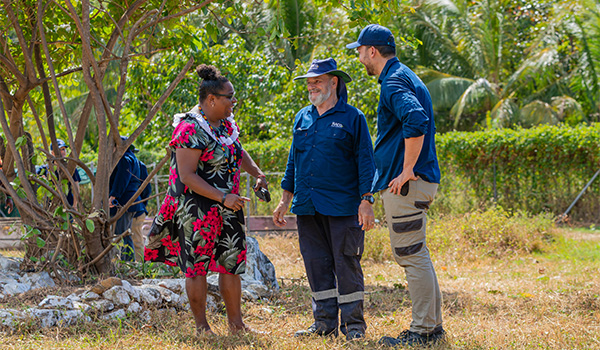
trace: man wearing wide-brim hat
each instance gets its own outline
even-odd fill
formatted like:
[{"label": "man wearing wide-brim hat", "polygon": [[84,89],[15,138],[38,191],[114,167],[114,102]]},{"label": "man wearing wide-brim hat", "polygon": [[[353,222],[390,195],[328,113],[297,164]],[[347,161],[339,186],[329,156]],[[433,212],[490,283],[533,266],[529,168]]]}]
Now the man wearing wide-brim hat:
[{"label": "man wearing wide-brim hat", "polygon": [[281,226],[285,225],[284,215],[292,201],[291,211],[297,215],[299,242],[312,295],[314,323],[306,329],[296,332],[296,337],[313,335],[322,336],[338,334],[338,326],[348,341],[365,337],[366,324],[363,315],[364,282],[360,262],[364,248],[364,232],[373,226],[374,218],[372,206],[373,200],[370,190],[374,173],[373,151],[371,138],[365,117],[361,111],[347,103],[346,83],[351,81],[350,76],[337,68],[336,60],[329,58],[322,60],[314,60],[306,74],[294,79],[306,79],[309,100],[312,104],[300,110],[296,116],[293,129],[293,139],[284,176],[281,185],[283,192],[282,198],[274,212],[274,224]]}]

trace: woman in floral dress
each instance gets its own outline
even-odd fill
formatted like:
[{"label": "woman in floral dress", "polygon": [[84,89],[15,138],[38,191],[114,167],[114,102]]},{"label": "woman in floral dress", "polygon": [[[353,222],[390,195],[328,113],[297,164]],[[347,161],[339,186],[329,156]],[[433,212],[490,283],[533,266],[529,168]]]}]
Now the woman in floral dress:
[{"label": "woman in floral dress", "polygon": [[232,333],[248,330],[241,318],[241,287],[240,274],[244,273],[246,264],[246,241],[242,208],[249,199],[239,195],[240,168],[257,178],[255,189],[267,186],[266,177],[238,141],[239,131],[232,114],[236,101],[233,85],[215,67],[202,64],[196,70],[202,80],[199,90],[199,104],[188,113],[175,115],[173,124],[175,128],[172,139],[169,145],[172,150],[168,193],[155,219],[149,234],[149,242],[145,250],[145,260],[160,262],[181,268],[186,278],[186,290],[198,332],[212,333],[206,317],[207,271],[219,272],[219,288],[225,304],[230,329]]}]

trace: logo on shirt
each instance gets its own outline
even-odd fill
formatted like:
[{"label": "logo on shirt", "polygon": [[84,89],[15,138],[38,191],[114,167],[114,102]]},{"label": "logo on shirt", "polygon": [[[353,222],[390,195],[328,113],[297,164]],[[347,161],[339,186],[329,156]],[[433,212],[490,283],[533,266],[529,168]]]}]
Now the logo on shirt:
[{"label": "logo on shirt", "polygon": [[343,128],[343,124],[335,122],[332,122],[331,127],[339,128]]}]

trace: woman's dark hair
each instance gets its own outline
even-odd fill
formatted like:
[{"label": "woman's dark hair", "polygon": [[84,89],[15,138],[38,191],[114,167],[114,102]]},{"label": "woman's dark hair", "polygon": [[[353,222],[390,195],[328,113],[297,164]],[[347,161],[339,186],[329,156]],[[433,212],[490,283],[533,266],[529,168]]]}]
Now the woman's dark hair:
[{"label": "woman's dark hair", "polygon": [[199,91],[199,101],[202,102],[206,99],[209,94],[216,94],[223,90],[224,84],[230,81],[226,77],[222,76],[218,69],[212,65],[201,64],[196,68],[196,72],[202,80],[200,84]]}]

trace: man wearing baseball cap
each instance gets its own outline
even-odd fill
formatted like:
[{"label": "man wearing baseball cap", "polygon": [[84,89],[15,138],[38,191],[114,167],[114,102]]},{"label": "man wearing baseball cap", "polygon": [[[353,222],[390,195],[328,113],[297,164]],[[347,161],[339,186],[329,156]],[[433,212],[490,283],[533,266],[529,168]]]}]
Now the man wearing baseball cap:
[{"label": "man wearing baseball cap", "polygon": [[[61,139],[56,139],[59,152],[55,152],[52,145],[54,144],[50,143],[50,149],[53,155],[58,158],[67,158],[67,149],[69,146]],[[66,198],[69,205],[70,205],[74,208],[78,208],[78,200],[74,197],[72,184],[68,181],[68,186]],[[72,175],[73,183],[75,189],[79,192],[79,182],[81,182],[81,178],[76,168]],[[48,165],[46,164],[36,168],[36,173],[41,176],[48,177]],[[56,178],[60,180],[68,178],[64,174],[57,169],[55,172]],[[65,159],[61,160],[66,163]]]},{"label": "man wearing baseball cap", "polygon": [[364,281],[360,262],[364,248],[364,232],[373,227],[374,219],[372,206],[373,198],[370,192],[374,171],[372,143],[365,116],[361,111],[347,103],[347,93],[345,84],[351,81],[350,76],[337,68],[336,60],[330,58],[322,60],[314,60],[306,74],[294,79],[306,79],[309,100],[312,104],[297,112],[293,129],[293,138],[284,177],[281,183],[283,194],[281,200],[273,214],[273,222],[280,227],[286,225],[284,215],[292,201],[291,211],[296,214],[300,247],[312,295],[314,323],[306,329],[296,332],[295,337],[338,335],[338,327],[349,341],[363,338],[367,326],[363,315]]},{"label": "man wearing baseball cap", "polygon": [[412,302],[412,321],[409,329],[402,332],[399,337],[384,337],[379,340],[381,344],[389,346],[424,345],[441,341],[446,337],[442,326],[441,295],[436,275],[426,243],[426,213],[435,196],[440,179],[440,174],[435,145],[435,126],[431,98],[427,88],[414,72],[398,61],[394,37],[388,28],[371,23],[362,30],[356,42],[349,44],[346,48],[358,50],[360,62],[364,65],[368,74],[379,77],[378,81],[381,85],[377,125],[378,133],[374,150],[376,173],[371,191],[375,193],[381,191],[394,256],[397,263],[405,269],[408,287]]}]

